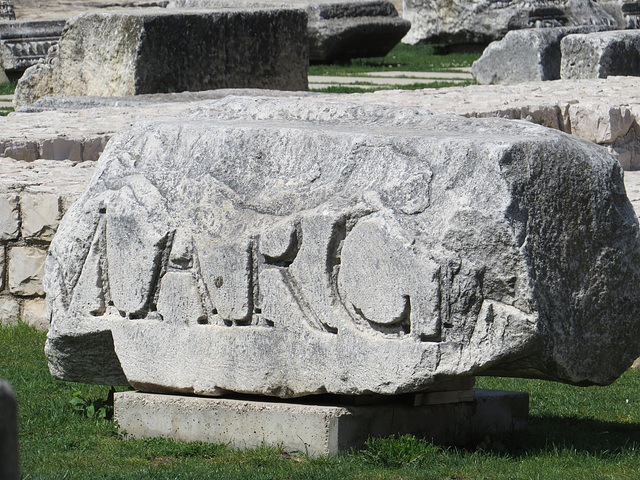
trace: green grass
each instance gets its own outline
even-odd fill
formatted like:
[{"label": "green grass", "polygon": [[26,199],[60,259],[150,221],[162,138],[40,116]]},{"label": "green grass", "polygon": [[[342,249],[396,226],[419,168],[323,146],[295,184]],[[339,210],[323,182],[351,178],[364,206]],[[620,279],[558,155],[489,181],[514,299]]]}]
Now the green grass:
[{"label": "green grass", "polygon": [[[17,82],[10,82],[6,83],[0,83],[0,95],[12,95],[15,90]],[[14,110],[11,104],[11,100],[4,101],[0,98],[0,116],[5,116],[14,111]]]},{"label": "green grass", "polygon": [[411,71],[434,72],[438,71],[455,72],[464,67],[470,67],[473,62],[480,57],[480,53],[454,53],[443,55],[436,54],[437,45],[413,45],[398,44],[387,56],[380,58],[364,58],[354,59],[341,64],[319,65],[310,65],[308,75],[326,75],[337,76],[358,74],[366,72],[393,71]]},{"label": "green grass", "polygon": [[367,88],[357,85],[362,85],[366,83],[357,82],[351,85],[356,85],[354,86],[348,86],[340,85],[330,86],[323,88],[310,88],[310,91],[322,93],[340,93],[344,94],[355,93],[364,93],[382,90],[411,90],[431,88],[461,87],[470,85],[476,83],[473,81],[453,82],[441,81],[435,81],[437,82],[418,83],[407,85],[399,85],[377,86],[374,88]]},{"label": "green grass", "polygon": [[[312,459],[302,455],[288,455],[276,449],[230,450],[227,446],[198,443],[179,443],[163,439],[141,440],[124,440],[118,436],[114,423],[90,412],[88,406],[100,406],[107,398],[110,388],[55,381],[48,373],[43,351],[45,335],[22,324],[14,327],[0,327],[0,376],[11,381],[19,400],[19,422],[22,474],[25,479],[261,479],[332,479],[452,479],[640,479],[640,372],[628,371],[610,387],[580,388],[533,380],[494,378],[477,379],[480,387],[531,391],[531,418],[528,433],[511,436],[491,436],[471,449],[442,448],[413,437],[369,441],[366,450],[329,458]],[[71,402],[80,396],[84,400],[78,405]]]},{"label": "green grass", "polygon": [[0,83],[0,95],[13,95],[15,91],[16,85],[17,87],[17,82],[7,82],[3,83]]}]

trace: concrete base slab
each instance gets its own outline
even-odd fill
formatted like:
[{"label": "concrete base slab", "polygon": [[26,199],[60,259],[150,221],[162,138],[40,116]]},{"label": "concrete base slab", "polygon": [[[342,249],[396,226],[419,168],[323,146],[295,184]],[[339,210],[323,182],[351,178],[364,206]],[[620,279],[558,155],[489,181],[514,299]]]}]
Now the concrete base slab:
[{"label": "concrete base slab", "polygon": [[529,393],[523,392],[511,392],[476,389],[473,401],[445,404],[420,406],[398,403],[362,406],[322,405],[288,401],[262,401],[226,398],[210,398],[130,392],[115,394],[115,418],[123,435],[136,438],[165,437],[181,441],[201,441],[215,443],[227,443],[236,448],[271,446],[290,452],[300,452],[315,456],[329,455],[363,446],[367,438],[409,434],[430,439],[439,444],[462,445],[484,438],[487,434],[520,432],[526,429],[528,418]]}]

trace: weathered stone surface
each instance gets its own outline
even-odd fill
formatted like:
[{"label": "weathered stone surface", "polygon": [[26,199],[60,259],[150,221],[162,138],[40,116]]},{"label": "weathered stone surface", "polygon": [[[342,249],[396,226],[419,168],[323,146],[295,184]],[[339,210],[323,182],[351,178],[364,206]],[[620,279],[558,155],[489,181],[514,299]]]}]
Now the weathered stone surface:
[{"label": "weathered stone surface", "polygon": [[20,304],[18,299],[14,297],[6,295],[2,295],[0,298],[0,325],[12,325],[17,324],[19,319],[20,313]]},{"label": "weathered stone surface", "polygon": [[599,28],[591,25],[581,27],[561,27],[515,30],[509,31],[503,39],[491,43],[484,51],[482,55],[472,66],[472,73],[477,82],[481,84],[512,84],[535,81],[560,80],[561,56],[560,41],[567,35],[577,33],[585,33],[595,31]]},{"label": "weathered stone surface", "polygon": [[10,293],[23,296],[44,295],[42,284],[46,254],[46,250],[37,247],[25,246],[12,247],[9,251],[9,279],[8,281]]},{"label": "weathered stone surface", "polygon": [[18,444],[18,419],[17,400],[16,396],[8,382],[4,380],[0,379],[0,477],[4,480],[20,480]]},{"label": "weathered stone surface", "polygon": [[568,35],[561,40],[561,79],[567,79],[605,78],[616,75],[640,76],[640,32],[636,31],[613,31]]},{"label": "weathered stone surface", "polygon": [[21,318],[23,322],[28,324],[40,331],[47,331],[49,327],[49,322],[46,313],[46,302],[44,298],[31,298],[24,301]]},{"label": "weathered stone surface", "polygon": [[410,28],[410,23],[400,18],[396,9],[392,3],[386,0],[253,0],[173,0],[168,4],[168,8],[246,8],[283,7],[303,9],[308,14],[309,57],[312,62],[327,62],[352,58],[385,56],[402,38]]},{"label": "weathered stone surface", "polygon": [[496,1],[490,0],[405,0],[404,4],[403,17],[411,22],[411,29],[402,41],[410,44],[423,43],[486,44],[504,37],[508,31],[528,28],[559,27],[585,25],[600,25],[610,27],[617,27],[615,20],[598,4],[589,0],[550,0],[542,2],[537,1],[517,0]]},{"label": "weathered stone surface", "polygon": [[[530,124],[429,114],[418,109],[292,100],[231,98],[202,106],[189,117],[140,125],[113,137],[102,156],[91,185],[64,218],[50,247],[45,285],[52,322],[46,349],[52,373],[59,378],[103,383],[121,381],[147,391],[180,391],[214,395],[226,390],[290,397],[322,392],[392,394],[420,390],[438,381],[469,374],[508,374],[541,377],[579,384],[607,384],[628,368],[640,352],[639,248],[637,219],[625,194],[620,166],[606,150],[564,134]],[[199,303],[186,298],[198,292]]]},{"label": "weathered stone surface", "polygon": [[153,13],[139,11],[87,13],[68,21],[56,50],[49,53],[46,62],[29,68],[19,82],[14,99],[15,106],[27,105],[44,96],[100,95],[111,96],[235,87],[305,90],[307,85],[308,52],[306,30],[306,15],[301,11],[289,9],[258,10],[195,11],[187,10],[160,11]]},{"label": "weathered stone surface", "polygon": [[23,238],[28,239],[50,240],[52,239],[61,218],[60,205],[60,199],[58,195],[54,193],[40,193],[36,194],[26,194],[21,197],[22,229],[22,234]]},{"label": "weathered stone surface", "polygon": [[0,196],[0,241],[4,241],[18,238],[20,233],[19,222],[18,197],[14,194],[5,194]]}]

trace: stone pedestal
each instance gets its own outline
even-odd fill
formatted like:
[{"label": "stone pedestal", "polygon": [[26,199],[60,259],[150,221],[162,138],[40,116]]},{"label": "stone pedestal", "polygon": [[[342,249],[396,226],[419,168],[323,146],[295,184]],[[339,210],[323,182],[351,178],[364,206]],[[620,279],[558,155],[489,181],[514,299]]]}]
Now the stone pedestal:
[{"label": "stone pedestal", "polygon": [[[470,401],[432,404],[418,393],[408,402],[408,396],[401,396],[397,402],[355,406],[331,403],[332,397],[311,397],[296,401],[260,400],[236,398],[207,398],[134,392],[116,393],[115,398],[115,416],[121,432],[133,438],[166,437],[181,441],[201,441],[215,443],[227,443],[236,448],[248,448],[262,446],[274,446],[289,452],[302,452],[311,455],[332,455],[355,448],[362,448],[368,437],[385,437],[395,435],[411,434],[432,440],[439,444],[462,445],[481,439],[488,434],[518,432],[527,428],[529,393],[475,389]],[[451,398],[470,398],[454,393]]]}]

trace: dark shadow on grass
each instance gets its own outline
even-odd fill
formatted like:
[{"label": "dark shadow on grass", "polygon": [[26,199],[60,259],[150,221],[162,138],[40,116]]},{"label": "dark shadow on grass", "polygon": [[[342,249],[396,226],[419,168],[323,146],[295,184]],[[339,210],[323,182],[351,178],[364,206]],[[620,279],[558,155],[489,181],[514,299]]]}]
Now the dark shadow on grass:
[{"label": "dark shadow on grass", "polygon": [[498,455],[507,455],[512,457],[533,456],[546,453],[555,453],[563,451],[569,451],[588,454],[601,458],[610,458],[622,453],[627,453],[631,451],[640,451],[640,423],[609,422],[583,418],[552,416],[531,416],[529,422],[529,428],[525,433],[492,436],[477,446],[480,450]]}]

